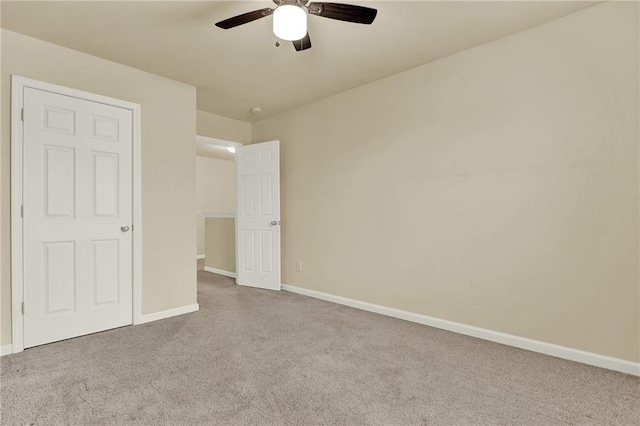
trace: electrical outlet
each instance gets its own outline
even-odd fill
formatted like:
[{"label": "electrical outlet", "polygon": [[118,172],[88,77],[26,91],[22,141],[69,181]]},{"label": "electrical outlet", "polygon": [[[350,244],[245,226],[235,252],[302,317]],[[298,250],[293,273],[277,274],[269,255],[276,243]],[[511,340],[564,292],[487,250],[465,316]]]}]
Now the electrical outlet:
[{"label": "electrical outlet", "polygon": [[302,272],[302,262],[300,261],[296,261],[296,271],[298,272]]}]

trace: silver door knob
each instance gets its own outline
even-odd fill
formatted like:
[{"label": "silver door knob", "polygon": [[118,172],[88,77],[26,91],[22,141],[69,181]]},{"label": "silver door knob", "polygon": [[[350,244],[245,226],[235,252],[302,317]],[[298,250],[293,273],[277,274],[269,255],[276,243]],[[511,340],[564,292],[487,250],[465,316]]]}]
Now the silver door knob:
[{"label": "silver door knob", "polygon": [[122,227],[120,228],[122,232],[128,232],[130,229],[130,227],[125,225],[124,226],[120,226]]},{"label": "silver door knob", "polygon": [[270,222],[270,224],[271,226],[275,226],[280,225],[280,221],[274,221]]}]

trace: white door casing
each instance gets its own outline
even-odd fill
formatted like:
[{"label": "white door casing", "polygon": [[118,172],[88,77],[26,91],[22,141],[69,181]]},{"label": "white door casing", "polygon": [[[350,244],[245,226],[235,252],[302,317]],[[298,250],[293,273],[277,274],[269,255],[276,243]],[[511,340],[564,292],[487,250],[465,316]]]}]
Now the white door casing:
[{"label": "white door casing", "polygon": [[280,212],[279,141],[274,141],[236,147],[237,199],[236,236],[237,257],[236,282],[241,285],[274,290],[281,290]]},{"label": "white door casing", "polygon": [[[133,199],[139,200],[139,175],[133,183],[133,147],[139,153],[139,110],[137,105],[13,76],[12,125],[12,148],[16,151],[12,157],[12,229],[13,353],[24,348],[139,322],[140,318],[139,269],[139,229],[133,232],[134,224],[139,225],[139,205],[134,209]],[[22,125],[18,125],[16,116],[17,106],[23,107]],[[16,201],[24,208],[22,218],[16,217]],[[25,315],[17,311],[22,299]],[[134,256],[138,267],[134,272]]]}]

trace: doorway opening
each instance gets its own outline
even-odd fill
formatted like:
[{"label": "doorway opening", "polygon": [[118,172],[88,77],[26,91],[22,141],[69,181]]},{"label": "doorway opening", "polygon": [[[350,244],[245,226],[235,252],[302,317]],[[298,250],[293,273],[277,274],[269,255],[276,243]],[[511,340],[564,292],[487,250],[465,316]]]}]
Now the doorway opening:
[{"label": "doorway opening", "polygon": [[196,174],[197,194],[196,216],[198,239],[196,256],[199,269],[234,278],[237,284],[275,290],[281,290],[280,238],[280,167],[279,141],[274,141],[247,145],[198,135],[197,140]]},{"label": "doorway opening", "polygon": [[236,176],[235,155],[236,149],[242,145],[241,143],[198,135],[196,140],[196,208],[197,244],[196,258],[198,270],[203,270],[230,277],[235,278],[236,272],[235,225],[236,207]]}]

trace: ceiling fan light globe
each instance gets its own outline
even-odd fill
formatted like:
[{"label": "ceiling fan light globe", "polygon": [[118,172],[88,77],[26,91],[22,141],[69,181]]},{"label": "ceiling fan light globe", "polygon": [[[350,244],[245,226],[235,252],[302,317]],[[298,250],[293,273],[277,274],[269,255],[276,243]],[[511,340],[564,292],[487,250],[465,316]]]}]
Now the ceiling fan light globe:
[{"label": "ceiling fan light globe", "polygon": [[291,41],[299,40],[305,37],[307,33],[307,14],[303,8],[293,5],[281,5],[273,12],[273,31],[276,36],[282,40]]}]

